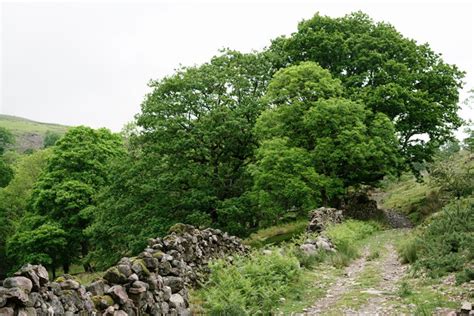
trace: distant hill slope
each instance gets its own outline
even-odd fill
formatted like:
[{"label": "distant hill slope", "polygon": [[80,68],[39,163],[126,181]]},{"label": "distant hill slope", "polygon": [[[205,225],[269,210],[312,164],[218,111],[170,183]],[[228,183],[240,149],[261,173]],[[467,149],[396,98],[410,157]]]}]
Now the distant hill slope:
[{"label": "distant hill slope", "polygon": [[38,122],[23,118],[9,115],[0,114],[0,127],[3,127],[9,130],[15,137],[14,149],[23,152],[29,149],[37,149],[43,147],[43,141],[45,136],[48,131],[62,135],[71,127],[58,124],[46,123]]}]

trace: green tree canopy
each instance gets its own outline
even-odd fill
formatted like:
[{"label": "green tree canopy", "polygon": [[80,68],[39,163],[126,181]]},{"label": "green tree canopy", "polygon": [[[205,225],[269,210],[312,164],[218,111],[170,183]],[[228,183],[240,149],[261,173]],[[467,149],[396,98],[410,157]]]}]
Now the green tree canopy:
[{"label": "green tree canopy", "polygon": [[20,221],[19,229],[16,233],[9,237],[6,246],[7,254],[19,267],[23,264],[32,262],[38,264],[42,264],[51,268],[55,278],[55,269],[62,263],[62,258],[66,251],[67,241],[67,233],[61,228],[59,224],[44,217],[35,215],[28,215]]},{"label": "green tree canopy", "polygon": [[16,223],[25,215],[27,205],[31,195],[34,185],[45,166],[50,152],[49,150],[38,150],[32,154],[23,156],[14,164],[15,176],[6,187],[0,189],[0,278],[8,271],[11,264],[10,260],[6,257],[5,248],[7,237],[11,237],[15,232]]},{"label": "green tree canopy", "polygon": [[[308,205],[326,203],[343,192],[346,187],[362,184],[374,184],[388,173],[396,172],[400,161],[394,127],[387,116],[381,113],[374,114],[359,103],[339,97],[342,91],[339,80],[332,79],[328,72],[314,62],[306,62],[277,72],[271,82],[266,97],[271,106],[258,118],[255,129],[257,137],[262,141],[257,153],[253,171],[255,187],[259,195],[259,201],[263,199],[268,204],[273,204],[280,212],[295,207],[300,210],[308,210]],[[300,87],[313,87],[310,91],[320,91],[313,94],[298,92],[303,91]],[[290,85],[286,88],[281,82],[286,82]]]},{"label": "green tree canopy", "polygon": [[7,146],[12,144],[14,143],[14,139],[13,135],[10,131],[3,127],[0,127],[0,157],[4,153]]},{"label": "green tree canopy", "polygon": [[53,132],[48,130],[45,135],[43,142],[43,147],[45,148],[50,147],[55,145],[57,141],[61,138],[61,135],[59,133]]},{"label": "green tree canopy", "polygon": [[[251,186],[251,179],[245,170],[257,145],[253,135],[253,126],[264,106],[259,100],[263,95],[272,74],[271,62],[266,54],[244,54],[233,51],[227,51],[200,66],[180,69],[174,75],[150,83],[153,90],[144,100],[141,113],[135,117],[140,135],[130,138],[131,160],[135,161],[132,171],[123,166],[112,186],[104,198],[102,222],[97,223],[94,240],[100,243],[101,236],[112,235],[126,240],[120,246],[124,253],[129,247],[136,250],[140,246],[133,244],[139,235],[141,248],[146,238],[165,233],[170,224],[180,221],[200,225],[212,225],[228,229],[227,217],[218,216],[225,201],[237,199]],[[133,218],[125,233],[114,224],[124,218]],[[156,225],[144,228],[141,222],[143,218],[151,219]],[[250,214],[239,219],[240,223],[252,218]],[[108,227],[108,231],[100,232],[103,227]],[[110,249],[104,249],[110,258]],[[116,251],[114,255],[121,255]]]},{"label": "green tree canopy", "polygon": [[6,162],[3,158],[3,155],[8,145],[13,144],[14,140],[13,135],[6,129],[0,126],[0,188],[5,187],[10,182],[13,177],[13,170]]},{"label": "green tree canopy", "polygon": [[285,67],[304,61],[314,61],[330,71],[334,78],[339,79],[344,87],[344,96],[355,101],[359,100],[375,113],[385,113],[394,124],[401,145],[400,149],[408,163],[430,160],[436,148],[450,137],[452,130],[460,126],[462,121],[458,115],[458,99],[464,73],[455,66],[447,64],[427,44],[419,45],[414,41],[404,37],[392,26],[384,22],[376,23],[365,14],[358,12],[339,18],[333,18],[317,14],[312,18],[299,23],[297,32],[288,37],[282,37],[273,41],[271,51],[280,56],[276,59],[278,67]]},{"label": "green tree canopy", "polygon": [[66,271],[72,261],[78,258],[80,254],[83,258],[87,255],[89,246],[88,241],[83,232],[93,221],[94,214],[90,212],[90,207],[95,205],[98,192],[109,183],[109,164],[111,159],[123,156],[125,152],[120,136],[113,134],[108,129],[100,129],[96,130],[81,126],[69,130],[56,144],[52,149],[52,153],[45,170],[38,181],[33,192],[29,207],[33,213],[55,220],[66,233],[67,251],[62,257],[62,263]]},{"label": "green tree canopy", "polygon": [[48,159],[52,152],[48,149],[46,150],[38,150],[29,155],[22,155],[13,167],[15,176],[7,186],[0,190],[0,208],[3,208],[7,210],[14,220],[19,220],[25,213],[29,199],[31,198],[33,188],[41,173],[46,167]]}]

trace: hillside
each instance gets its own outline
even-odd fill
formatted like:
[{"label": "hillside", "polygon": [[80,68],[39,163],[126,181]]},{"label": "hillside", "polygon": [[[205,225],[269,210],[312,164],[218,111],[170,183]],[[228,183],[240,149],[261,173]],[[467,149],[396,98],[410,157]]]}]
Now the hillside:
[{"label": "hillside", "polygon": [[28,149],[35,149],[43,147],[43,141],[45,136],[48,131],[62,135],[70,127],[58,124],[37,122],[32,120],[14,116],[0,114],[0,127],[3,127],[9,130],[15,137],[15,141],[14,148],[19,151],[23,152]]}]

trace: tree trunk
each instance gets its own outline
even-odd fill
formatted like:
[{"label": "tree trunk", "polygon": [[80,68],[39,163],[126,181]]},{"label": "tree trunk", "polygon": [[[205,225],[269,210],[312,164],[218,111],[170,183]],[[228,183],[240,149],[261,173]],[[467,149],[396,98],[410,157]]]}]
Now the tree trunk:
[{"label": "tree trunk", "polygon": [[[84,258],[87,256],[88,252],[88,245],[87,241],[83,241],[82,243],[81,241],[81,248],[82,258]],[[93,272],[92,269],[93,271],[92,267],[89,262],[84,262],[83,265],[84,271],[87,272]]]},{"label": "tree trunk", "polygon": [[63,265],[63,272],[66,274],[70,273],[69,272],[70,264],[69,262],[63,262],[62,267]]}]

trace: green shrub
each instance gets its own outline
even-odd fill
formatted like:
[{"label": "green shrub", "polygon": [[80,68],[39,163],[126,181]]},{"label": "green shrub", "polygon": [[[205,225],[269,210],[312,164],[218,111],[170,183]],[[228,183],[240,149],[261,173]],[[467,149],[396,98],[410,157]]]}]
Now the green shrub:
[{"label": "green shrub", "polygon": [[447,206],[440,212],[431,218],[429,222],[420,235],[419,242],[419,249],[416,250],[416,261],[415,266],[427,269],[431,276],[435,277],[445,275],[446,273],[462,271],[473,264],[474,256],[474,198],[471,197],[455,201]]},{"label": "green shrub", "polygon": [[269,255],[256,251],[245,257],[237,257],[232,264],[222,260],[217,260],[211,264],[211,271],[209,280],[201,292],[205,302],[204,307],[209,315],[243,315],[270,314],[276,307],[278,300],[297,288],[302,272],[298,260],[290,251],[284,254],[275,249]]},{"label": "green shrub", "polygon": [[471,282],[469,281],[474,280],[474,270],[469,268],[467,268],[462,271],[457,273],[456,276],[456,282],[458,285],[467,282]]}]

